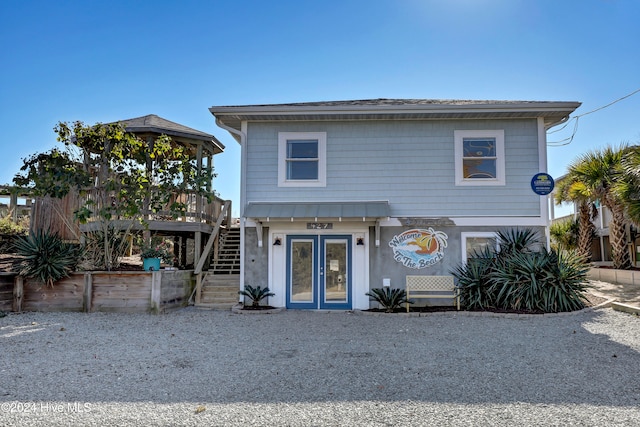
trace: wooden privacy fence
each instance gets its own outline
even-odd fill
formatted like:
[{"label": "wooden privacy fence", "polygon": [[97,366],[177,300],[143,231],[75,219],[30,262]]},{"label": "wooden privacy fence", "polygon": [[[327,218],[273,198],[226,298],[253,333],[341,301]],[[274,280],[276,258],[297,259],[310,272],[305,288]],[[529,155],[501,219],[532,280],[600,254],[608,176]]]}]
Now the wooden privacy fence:
[{"label": "wooden privacy fence", "polygon": [[32,282],[14,273],[0,273],[0,311],[73,311],[96,312],[160,313],[170,309],[185,306],[194,286],[193,274],[191,270],[162,270],[153,272],[96,272],[74,273],[69,277],[59,281],[52,287],[48,287],[43,284]]}]

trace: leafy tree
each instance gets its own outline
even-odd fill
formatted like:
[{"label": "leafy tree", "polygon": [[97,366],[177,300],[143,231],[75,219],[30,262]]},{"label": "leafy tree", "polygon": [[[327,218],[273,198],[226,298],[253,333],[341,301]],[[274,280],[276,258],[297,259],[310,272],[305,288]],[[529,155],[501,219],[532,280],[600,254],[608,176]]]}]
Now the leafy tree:
[{"label": "leafy tree", "polygon": [[168,136],[162,135],[154,140],[144,140],[127,131],[122,123],[98,124],[91,126],[78,121],[71,123],[59,122],[54,129],[58,141],[62,146],[45,153],[35,154],[25,160],[20,172],[13,179],[17,185],[30,188],[35,196],[64,197],[72,191],[78,192],[84,202],[75,213],[75,217],[80,223],[96,222],[103,237],[104,267],[109,271],[114,264],[112,247],[114,240],[107,237],[113,233],[115,220],[124,219],[145,222],[151,213],[168,210],[174,218],[186,209],[186,204],[171,200],[175,193],[191,190],[201,195],[210,195],[206,190],[211,178],[209,171],[199,170],[185,147],[175,143]]},{"label": "leafy tree", "polygon": [[578,182],[582,183],[588,192],[604,206],[610,210],[612,217],[609,227],[609,235],[612,251],[613,267],[617,269],[631,269],[631,263],[629,251],[627,247],[625,225],[627,221],[625,216],[626,206],[624,195],[620,190],[620,184],[624,178],[622,160],[628,147],[624,143],[618,147],[608,146],[601,150],[594,150],[580,156],[569,166],[569,174]]}]

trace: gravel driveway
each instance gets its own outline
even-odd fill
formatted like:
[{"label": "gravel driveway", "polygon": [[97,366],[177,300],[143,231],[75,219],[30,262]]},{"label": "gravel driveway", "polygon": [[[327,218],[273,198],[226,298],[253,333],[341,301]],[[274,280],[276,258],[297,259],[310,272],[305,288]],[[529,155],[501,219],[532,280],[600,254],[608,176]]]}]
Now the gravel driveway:
[{"label": "gravel driveway", "polygon": [[496,426],[563,425],[624,426],[640,425],[640,318],[606,308],[557,317],[501,318],[444,313],[418,317],[289,311],[268,315],[242,315],[189,308],[161,316],[90,313],[24,313],[0,317],[0,425],[415,425]]}]

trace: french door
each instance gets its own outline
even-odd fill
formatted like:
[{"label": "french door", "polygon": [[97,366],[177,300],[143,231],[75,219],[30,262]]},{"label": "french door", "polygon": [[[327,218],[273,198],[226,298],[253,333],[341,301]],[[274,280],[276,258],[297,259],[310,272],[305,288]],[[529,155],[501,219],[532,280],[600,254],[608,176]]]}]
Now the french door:
[{"label": "french door", "polygon": [[352,309],[351,260],[351,235],[288,235],[287,240],[287,291],[286,302],[287,308],[298,309]]}]

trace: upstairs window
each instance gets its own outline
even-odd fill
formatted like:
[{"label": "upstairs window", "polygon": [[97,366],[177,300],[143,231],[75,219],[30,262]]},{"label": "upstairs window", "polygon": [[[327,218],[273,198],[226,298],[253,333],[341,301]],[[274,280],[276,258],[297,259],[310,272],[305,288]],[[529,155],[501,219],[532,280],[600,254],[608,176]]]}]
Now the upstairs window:
[{"label": "upstairs window", "polygon": [[279,153],[278,186],[297,186],[301,187],[322,186],[326,186],[326,133],[320,132],[281,132],[279,135]]},{"label": "upstairs window", "polygon": [[504,130],[489,131],[485,130],[477,131],[454,131],[456,166],[455,175],[456,185],[505,185]]}]

